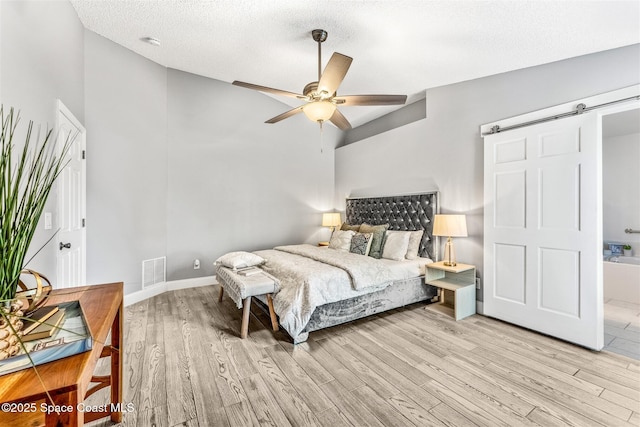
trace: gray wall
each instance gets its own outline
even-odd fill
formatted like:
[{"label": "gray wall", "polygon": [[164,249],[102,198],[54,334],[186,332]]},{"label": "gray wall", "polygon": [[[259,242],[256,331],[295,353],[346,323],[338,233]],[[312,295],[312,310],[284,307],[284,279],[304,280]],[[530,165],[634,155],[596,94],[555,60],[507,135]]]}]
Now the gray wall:
[{"label": "gray wall", "polygon": [[[274,125],[263,124],[265,120],[291,108],[265,95],[226,83],[175,70],[168,70],[168,112],[169,173],[167,231],[168,276],[170,280],[213,274],[213,260],[228,251],[262,249],[281,244],[326,240],[327,236],[320,235],[321,212],[331,210],[334,197],[334,148],[340,132],[334,126],[326,125],[322,136],[318,127],[301,114]],[[201,260],[202,270],[193,271],[193,262],[197,258]]]},{"label": "gray wall", "polygon": [[[84,121],[83,27],[70,3],[66,2],[32,1],[0,1],[0,102],[7,108],[12,106],[21,112],[22,122],[13,142],[23,144],[28,121],[33,119],[35,126],[42,125],[42,131],[55,125],[56,111],[56,99],[60,99],[80,121]],[[53,241],[27,266],[43,273],[54,282],[56,278],[56,249]],[[52,235],[52,230],[45,230],[42,221],[32,242],[30,253],[36,252]],[[55,188],[50,195],[45,211],[55,213],[57,208]]]},{"label": "gray wall", "polygon": [[[85,32],[86,123],[88,138],[88,280],[93,283],[123,280],[127,293],[141,289],[141,261],[167,255],[167,280],[173,280],[212,275],[214,259],[229,251],[267,248],[278,244],[322,240],[320,224],[321,212],[331,209],[334,198],[334,150],[339,132],[333,127],[325,128],[322,153],[319,128],[301,115],[275,125],[264,125],[264,120],[291,108],[267,96],[222,82],[162,67],[90,31]],[[193,260],[201,260],[201,270],[193,270]]]},{"label": "gray wall", "polygon": [[[622,48],[436,88],[426,90],[427,118],[396,129],[390,124],[386,128],[391,130],[340,148],[336,150],[336,203],[344,207],[344,198],[351,196],[386,195],[436,190],[441,192],[442,213],[462,213],[467,215],[469,238],[455,238],[456,253],[459,261],[477,265],[482,277],[483,255],[483,141],[479,132],[479,125],[640,83],[640,44]],[[379,124],[380,128],[385,128],[384,122]]]},{"label": "gray wall", "polygon": [[380,133],[404,126],[419,120],[426,118],[426,104],[423,93],[419,100],[415,100],[402,107],[376,119],[344,132],[340,140],[339,146],[347,145],[376,135]]},{"label": "gray wall", "polygon": [[[267,96],[218,81],[169,70],[83,28],[72,6],[68,2],[4,1],[0,3],[0,102],[21,108],[23,118],[50,125],[55,124],[55,100],[59,97],[87,128],[87,282],[124,281],[127,293],[141,288],[141,260],[167,255],[168,279],[173,280],[213,274],[212,261],[229,250],[264,248],[283,243],[326,240],[326,231],[319,226],[322,212],[334,208],[334,148],[340,132],[327,125],[322,142],[318,127],[300,116],[272,126],[264,124],[264,120],[291,108]],[[30,266],[55,278],[56,252],[52,243]],[[41,231],[36,236],[33,247],[38,248],[52,233]],[[56,212],[55,194],[52,194],[47,210]],[[194,272],[192,265],[195,258],[201,259],[202,269]]]},{"label": "gray wall", "polygon": [[166,68],[144,58],[90,31],[85,30],[85,77],[87,148],[87,279],[89,283],[103,283],[124,280],[127,293],[141,288],[141,260],[165,256],[166,248],[168,153],[166,133],[167,123]]}]

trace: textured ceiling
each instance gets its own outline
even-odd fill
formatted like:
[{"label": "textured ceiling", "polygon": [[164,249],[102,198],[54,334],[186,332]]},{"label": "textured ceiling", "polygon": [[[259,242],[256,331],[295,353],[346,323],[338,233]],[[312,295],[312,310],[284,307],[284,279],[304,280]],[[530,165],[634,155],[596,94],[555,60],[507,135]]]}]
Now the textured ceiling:
[{"label": "textured ceiling", "polygon": [[[323,68],[333,51],[353,57],[354,61],[338,92],[342,94],[408,94],[411,100],[429,88],[550,62],[640,42],[640,1],[623,1],[522,1],[382,0],[378,1],[302,0],[226,0],[206,1],[184,0],[71,0],[85,27],[164,66],[229,82],[239,80],[299,93],[306,84],[317,79],[317,48],[309,33],[313,28],[327,29],[329,36],[323,47]],[[397,108],[393,107],[344,107],[340,110],[356,126]],[[140,41],[145,35],[159,39],[163,45],[155,47]],[[291,105],[299,105],[295,99],[277,98]]]}]

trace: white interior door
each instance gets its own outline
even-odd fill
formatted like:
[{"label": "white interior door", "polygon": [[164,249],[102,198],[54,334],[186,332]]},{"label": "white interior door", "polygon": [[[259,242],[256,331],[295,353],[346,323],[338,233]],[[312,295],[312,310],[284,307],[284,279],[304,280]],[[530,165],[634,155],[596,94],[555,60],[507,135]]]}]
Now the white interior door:
[{"label": "white interior door", "polygon": [[75,139],[69,153],[70,162],[58,178],[58,240],[56,245],[58,249],[57,266],[57,279],[56,288],[62,288],[78,286],[86,284],[86,230],[85,225],[86,203],[86,131],[80,123],[62,103],[58,100],[57,126],[58,134],[58,149],[63,147],[67,137],[75,135]]},{"label": "white interior door", "polygon": [[592,112],[560,120],[530,126],[485,137],[484,168],[485,208],[484,221],[484,260],[485,283],[483,308],[484,314],[594,349],[600,350],[603,345],[602,270],[601,254],[602,228],[601,139],[596,113]]}]

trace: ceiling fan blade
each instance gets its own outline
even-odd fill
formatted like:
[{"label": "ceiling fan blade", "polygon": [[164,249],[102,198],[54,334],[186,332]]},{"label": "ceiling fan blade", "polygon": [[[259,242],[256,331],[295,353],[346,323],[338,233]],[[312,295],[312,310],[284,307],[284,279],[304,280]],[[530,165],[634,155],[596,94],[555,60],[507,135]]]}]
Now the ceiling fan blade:
[{"label": "ceiling fan blade", "polygon": [[274,94],[278,95],[291,97],[298,98],[304,98],[304,96],[300,94],[295,93],[263,86],[253,84],[239,81],[233,81],[232,84],[237,86],[244,87],[250,89]]},{"label": "ceiling fan blade", "polygon": [[406,95],[347,95],[345,96],[341,96],[334,98],[337,104],[343,106],[364,106],[387,105],[400,105],[405,104],[407,97]]},{"label": "ceiling fan blade", "polygon": [[299,113],[303,111],[303,109],[302,111],[303,106],[300,106],[272,118],[264,122],[266,123],[273,124]]},{"label": "ceiling fan blade", "polygon": [[325,91],[328,95],[333,95],[343,80],[350,66],[353,59],[350,57],[334,52],[323,72],[318,84],[318,92]]},{"label": "ceiling fan blade", "polygon": [[349,122],[343,114],[337,109],[334,112],[334,113],[330,119],[330,121],[340,129],[344,131],[348,130],[352,128]]}]

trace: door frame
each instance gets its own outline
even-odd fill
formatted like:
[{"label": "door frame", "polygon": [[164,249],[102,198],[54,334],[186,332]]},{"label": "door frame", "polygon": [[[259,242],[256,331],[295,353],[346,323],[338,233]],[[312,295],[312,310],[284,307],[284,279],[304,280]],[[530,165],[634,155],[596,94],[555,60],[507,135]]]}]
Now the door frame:
[{"label": "door frame", "polygon": [[[86,152],[86,129],[82,124],[68,108],[64,104],[60,99],[56,99],[56,129],[60,130],[60,118],[63,114],[77,128],[81,131],[77,138],[81,138],[82,150]],[[81,251],[80,262],[81,270],[79,275],[81,284],[86,284],[86,248],[87,244],[86,239],[86,222],[82,229],[81,242]],[[86,161],[82,163],[82,172],[83,176],[82,183],[82,191],[84,195],[83,202],[81,208],[81,217],[86,220]],[[63,189],[58,184],[57,189],[56,221],[58,226],[58,230],[60,230],[60,221],[61,205]],[[56,282],[59,287],[61,286],[60,271],[56,272]],[[57,144],[58,155],[61,155],[63,144]],[[58,266],[58,262],[60,255],[60,251],[56,251],[56,266]]]},{"label": "door frame", "polygon": [[[520,115],[483,125],[480,128],[481,135],[491,134],[491,128],[497,125],[501,128],[517,125],[523,123],[534,122],[549,117],[565,114],[570,111],[575,110],[578,104],[584,104],[588,107],[610,103],[623,99],[640,96],[640,84],[593,96]],[[606,106],[593,110],[594,114],[597,142],[596,140],[597,161],[600,172],[597,181],[595,191],[597,195],[597,205],[602,219],[603,200],[602,189],[602,122],[604,116],[634,109],[640,108],[640,100],[636,99]],[[604,334],[604,318],[603,314],[604,308],[602,263],[599,264],[596,282],[599,308],[598,315],[599,330]],[[597,234],[598,245],[592,249],[595,251],[603,247],[602,223]],[[487,287],[483,287],[482,292],[484,301],[488,291]]]}]

